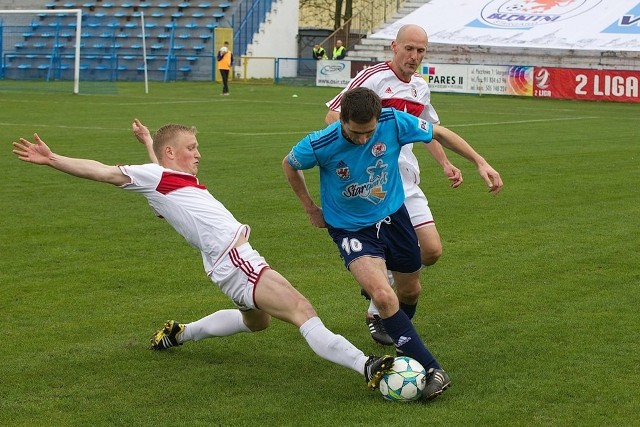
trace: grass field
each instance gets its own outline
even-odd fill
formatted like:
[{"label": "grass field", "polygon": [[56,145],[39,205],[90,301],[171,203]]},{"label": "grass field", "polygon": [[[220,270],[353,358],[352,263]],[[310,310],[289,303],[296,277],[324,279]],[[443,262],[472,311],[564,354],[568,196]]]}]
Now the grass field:
[{"label": "grass field", "polygon": [[[355,426],[360,425],[621,426],[640,425],[640,138],[639,105],[433,94],[433,102],[444,124],[462,135],[504,176],[505,188],[497,198],[489,195],[471,164],[451,153],[451,160],[464,171],[465,183],[454,191],[425,149],[415,147],[422,164],[422,187],[428,195],[445,248],[440,262],[422,273],[424,291],[414,323],[452,378],[452,388],[431,404],[385,403],[377,392],[368,392],[360,375],[315,357],[293,326],[277,321],[265,332],[197,342],[157,354],[148,349],[150,334],[167,319],[192,321],[231,304],[205,276],[199,254],[161,220],[155,219],[143,198],[103,184],[71,178],[54,170],[19,162],[11,152],[11,141],[37,133],[59,154],[93,158],[109,164],[146,162],[145,150],[131,136],[130,123],[137,116],[153,130],[169,121],[198,126],[201,153],[200,180],[242,221],[252,225],[252,244],[312,302],[328,327],[351,340],[367,354],[385,351],[370,340],[364,324],[365,304],[352,277],[345,271],[326,231],[312,228],[285,180],[279,163],[293,144],[311,130],[322,128],[326,102],[337,89],[233,84],[231,97],[219,97],[219,86],[200,83],[152,84],[147,96],[141,84],[118,84],[118,95],[80,95],[28,92],[0,92],[1,111],[0,194],[0,321],[3,326],[0,361],[0,426],[149,426]],[[309,186],[317,194],[317,174],[306,173]]]}]

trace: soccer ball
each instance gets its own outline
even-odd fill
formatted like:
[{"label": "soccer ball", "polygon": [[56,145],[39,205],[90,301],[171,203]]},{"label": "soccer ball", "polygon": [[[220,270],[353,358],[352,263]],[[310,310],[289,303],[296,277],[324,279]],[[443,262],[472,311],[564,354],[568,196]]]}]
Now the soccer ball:
[{"label": "soccer ball", "polygon": [[225,53],[229,50],[228,49],[226,46],[222,46],[220,49],[220,53],[224,54]]},{"label": "soccer ball", "polygon": [[421,398],[424,387],[426,372],[424,368],[420,363],[413,359],[405,356],[395,357],[391,370],[383,374],[379,387],[381,393],[384,399],[391,401],[409,402],[417,400]]}]

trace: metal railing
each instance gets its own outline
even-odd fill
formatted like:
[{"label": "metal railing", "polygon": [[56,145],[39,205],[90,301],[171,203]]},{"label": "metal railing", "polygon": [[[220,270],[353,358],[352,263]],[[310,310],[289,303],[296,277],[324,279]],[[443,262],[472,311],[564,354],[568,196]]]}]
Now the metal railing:
[{"label": "metal railing", "polygon": [[382,24],[391,18],[398,10],[404,0],[373,0],[320,43],[326,50],[329,56],[337,40],[341,40],[344,46],[348,49],[358,43],[365,37],[370,34]]}]

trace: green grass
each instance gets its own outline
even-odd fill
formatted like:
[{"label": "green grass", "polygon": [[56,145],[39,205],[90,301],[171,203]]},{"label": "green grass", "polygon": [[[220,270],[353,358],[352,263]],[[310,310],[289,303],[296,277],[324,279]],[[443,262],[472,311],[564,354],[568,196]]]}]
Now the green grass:
[{"label": "green grass", "polygon": [[[268,331],[193,343],[160,354],[148,350],[148,337],[169,317],[189,322],[231,304],[205,276],[198,253],[166,224],[154,218],[143,197],[17,161],[11,153],[11,141],[38,133],[54,150],[64,155],[93,158],[109,164],[145,162],[146,153],[129,132],[134,116],[154,130],[169,121],[198,126],[202,158],[199,177],[239,220],[252,225],[252,245],[312,301],[326,325],[368,353],[382,352],[370,339],[362,319],[366,305],[325,230],[312,228],[285,180],[279,163],[293,144],[310,131],[323,127],[326,103],[338,90],[330,88],[232,85],[232,97],[219,97],[219,86],[201,83],[151,84],[148,96],[141,84],[118,84],[118,95],[77,95],[28,91],[0,93],[2,104],[0,166],[3,175],[0,185],[0,320],[4,330],[0,350],[0,426],[57,425],[167,425],[276,426],[400,425],[617,426],[638,425],[640,382],[640,251],[640,165],[638,105],[433,94],[433,102],[444,124],[464,136],[504,176],[505,188],[497,198],[489,195],[471,164],[451,153],[451,160],[464,171],[464,186],[453,191],[433,160],[416,146],[423,170],[422,178],[444,245],[443,259],[423,273],[424,294],[414,323],[451,376],[453,387],[430,404],[391,404],[366,390],[361,376],[315,357],[293,326],[276,320]],[[317,196],[317,173],[307,173],[309,187]]]}]

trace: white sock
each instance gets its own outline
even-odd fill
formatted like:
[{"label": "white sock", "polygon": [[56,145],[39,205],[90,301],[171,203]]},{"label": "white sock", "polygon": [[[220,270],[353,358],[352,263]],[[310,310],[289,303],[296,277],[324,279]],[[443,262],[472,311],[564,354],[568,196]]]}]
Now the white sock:
[{"label": "white sock", "polygon": [[363,375],[365,364],[368,358],[357,348],[342,336],[335,334],[325,327],[319,317],[313,317],[300,326],[300,332],[314,352],[319,356],[325,359],[353,370]]},{"label": "white sock", "polygon": [[244,324],[241,311],[233,308],[215,312],[203,318],[191,323],[185,324],[185,331],[180,335],[179,340],[181,342],[192,340],[196,341],[207,338],[228,336],[242,332],[250,332],[249,328]]}]

